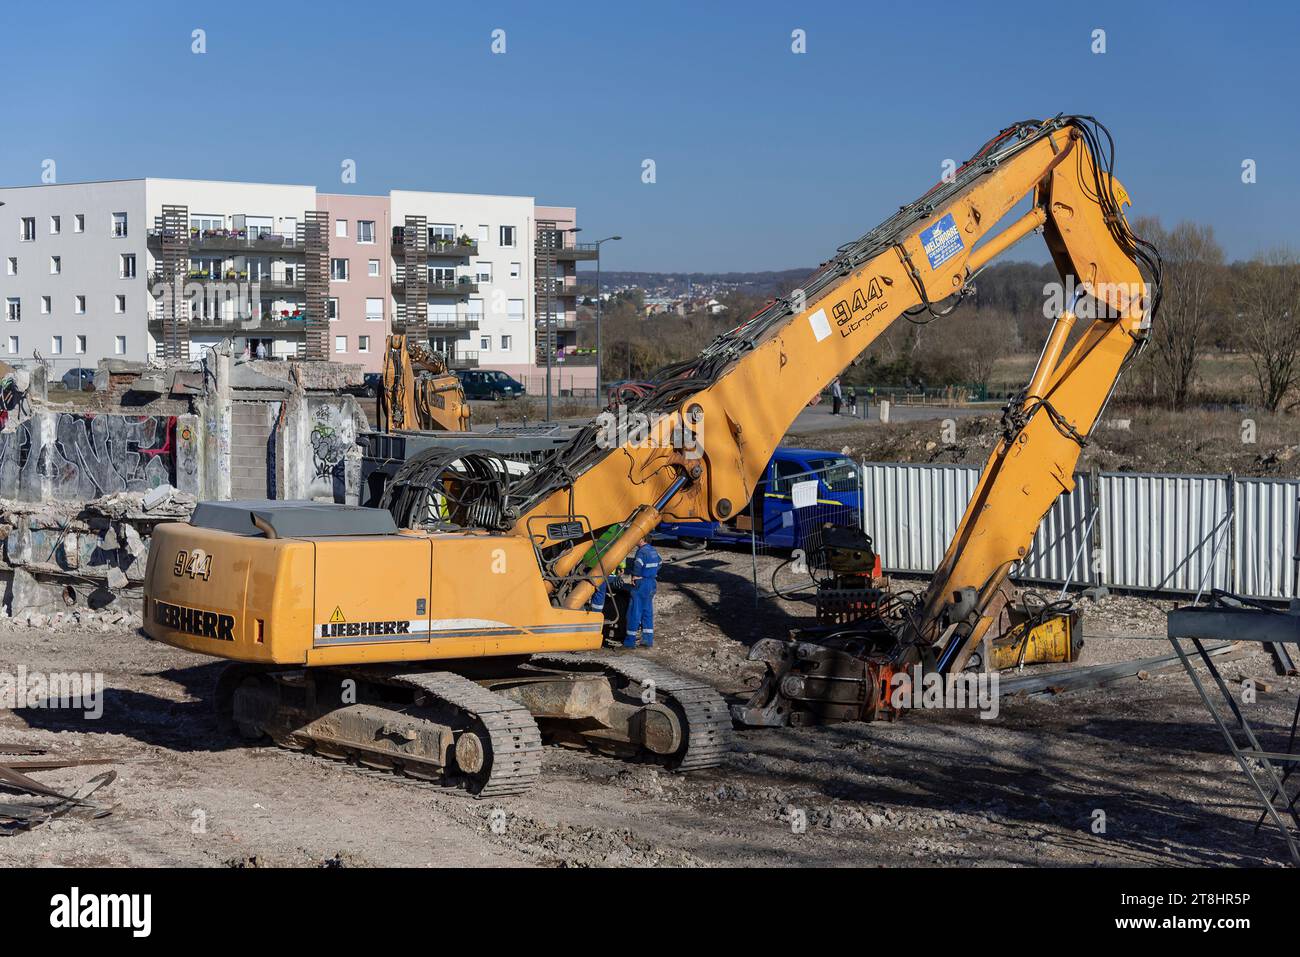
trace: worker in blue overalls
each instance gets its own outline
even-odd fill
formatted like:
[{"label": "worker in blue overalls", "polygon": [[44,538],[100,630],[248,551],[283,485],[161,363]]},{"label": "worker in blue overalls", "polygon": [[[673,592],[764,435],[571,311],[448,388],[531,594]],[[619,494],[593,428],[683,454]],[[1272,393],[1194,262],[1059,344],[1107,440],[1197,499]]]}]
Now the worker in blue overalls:
[{"label": "worker in blue overalls", "polygon": [[649,543],[648,538],[643,538],[633,557],[631,573],[632,592],[628,610],[627,631],[623,647],[636,647],[639,635],[641,644],[646,647],[653,647],[654,623],[653,604],[661,560],[659,554]]}]

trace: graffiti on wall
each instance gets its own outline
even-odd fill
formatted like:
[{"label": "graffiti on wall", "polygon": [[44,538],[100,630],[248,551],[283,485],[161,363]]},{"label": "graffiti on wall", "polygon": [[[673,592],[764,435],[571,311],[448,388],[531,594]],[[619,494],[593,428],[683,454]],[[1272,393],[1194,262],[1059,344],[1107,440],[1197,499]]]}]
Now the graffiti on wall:
[{"label": "graffiti on wall", "polygon": [[0,433],[0,489],[6,497],[29,498],[41,496],[41,477],[49,477],[51,497],[62,500],[88,500],[123,491],[142,492],[157,486],[176,483],[176,418],[171,416],[130,416],[111,414],[58,413],[53,422],[52,437],[40,418],[29,419],[10,432]]},{"label": "graffiti on wall", "polygon": [[335,496],[341,493],[345,483],[345,458],[349,449],[355,444],[355,431],[350,414],[338,405],[321,401],[312,407],[310,440],[313,472],[310,491],[312,495],[328,495]]}]

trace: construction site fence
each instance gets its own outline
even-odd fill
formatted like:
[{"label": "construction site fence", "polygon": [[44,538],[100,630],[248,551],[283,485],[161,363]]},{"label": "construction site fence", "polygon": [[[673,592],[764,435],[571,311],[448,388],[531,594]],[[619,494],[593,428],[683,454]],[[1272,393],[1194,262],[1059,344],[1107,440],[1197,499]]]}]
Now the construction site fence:
[{"label": "construction site fence", "polygon": [[[1257,599],[1284,600],[1300,597],[1300,479],[1244,477],[1206,474],[1117,473],[1093,471],[1074,473],[1075,489],[1057,499],[1041,522],[1027,556],[1012,569],[1012,580],[1074,588],[1099,586],[1173,596],[1197,595],[1217,588]],[[981,469],[971,466],[863,462],[864,528],[873,540],[886,572],[928,574],[935,571],[977,485]]]}]

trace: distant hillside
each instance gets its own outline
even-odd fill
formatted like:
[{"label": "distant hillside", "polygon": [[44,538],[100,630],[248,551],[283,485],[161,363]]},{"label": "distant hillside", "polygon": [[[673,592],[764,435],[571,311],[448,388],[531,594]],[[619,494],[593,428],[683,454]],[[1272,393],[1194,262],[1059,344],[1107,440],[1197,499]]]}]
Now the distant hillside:
[{"label": "distant hillside", "polygon": [[[608,290],[636,286],[658,295],[684,295],[689,291],[700,293],[736,290],[759,296],[782,294],[797,286],[813,272],[813,267],[778,271],[713,273],[672,273],[627,271],[603,269],[601,273],[602,287]],[[595,268],[582,270],[579,274],[583,286],[595,286]]]}]

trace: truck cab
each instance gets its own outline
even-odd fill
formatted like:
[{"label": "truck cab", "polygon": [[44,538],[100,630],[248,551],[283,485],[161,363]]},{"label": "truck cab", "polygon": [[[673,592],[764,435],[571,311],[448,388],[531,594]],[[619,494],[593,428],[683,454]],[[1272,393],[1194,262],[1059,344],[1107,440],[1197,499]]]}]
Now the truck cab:
[{"label": "truck cab", "polygon": [[775,548],[794,548],[803,545],[809,524],[858,525],[862,504],[861,480],[858,465],[850,458],[841,454],[814,449],[779,447],[773,455],[749,504],[733,518],[723,522],[663,522],[658,526],[657,535],[688,542],[749,543],[753,533],[758,543]]}]

